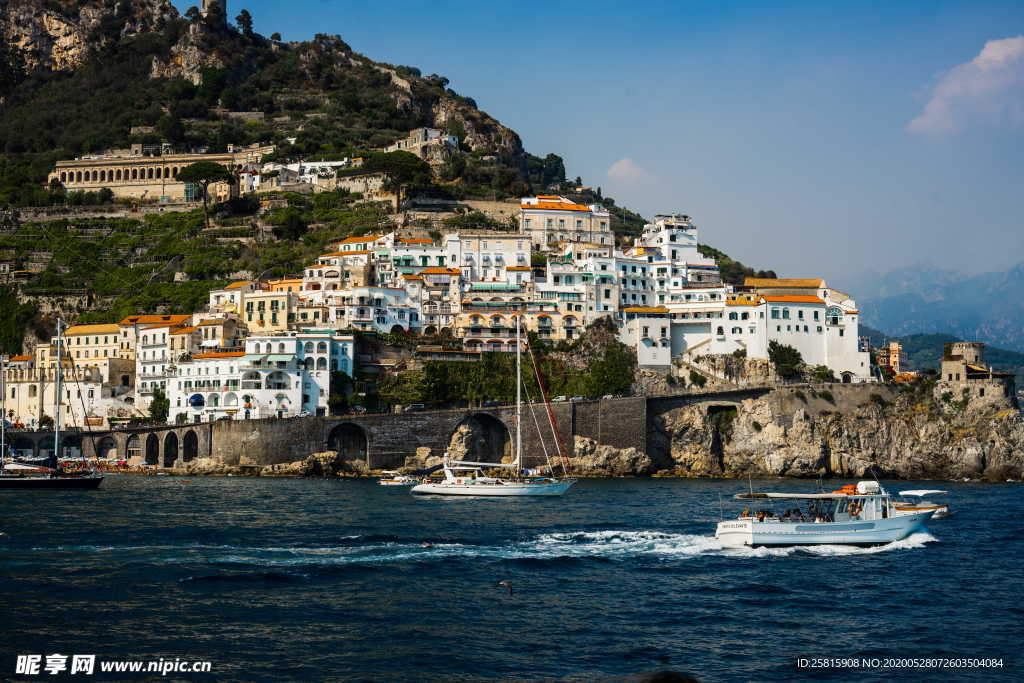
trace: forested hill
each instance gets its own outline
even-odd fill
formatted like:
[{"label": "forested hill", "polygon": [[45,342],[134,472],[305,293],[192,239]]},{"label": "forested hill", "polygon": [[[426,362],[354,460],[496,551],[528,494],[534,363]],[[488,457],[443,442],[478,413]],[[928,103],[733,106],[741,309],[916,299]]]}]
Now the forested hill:
[{"label": "forested hill", "polygon": [[[897,337],[887,335],[880,331],[862,324],[860,328],[860,335],[868,337],[873,347],[877,348],[890,341],[899,341],[907,355],[908,365],[914,370],[939,369],[944,348],[944,344],[964,340],[952,334],[914,334]],[[985,362],[997,370],[1016,373],[1019,381],[1024,381],[1024,353],[1009,350],[995,346],[986,345],[984,352]]]},{"label": "forested hill", "polygon": [[[24,202],[25,187],[40,183],[55,160],[141,142],[170,141],[180,148],[207,146],[214,152],[228,145],[273,140],[282,156],[346,156],[393,142],[420,125],[438,127],[460,136],[467,156],[458,179],[467,191],[485,185],[488,193],[521,194],[552,176],[552,160],[527,155],[517,134],[477,108],[474,101],[455,92],[441,74],[422,75],[417,68],[376,62],[355,52],[338,36],[318,35],[311,41],[287,43],[252,32],[252,17],[243,9],[231,24],[215,12],[204,18],[191,11],[184,18],[168,3],[151,0],[121,0],[117,3],[92,0],[12,0],[0,17],[0,145],[0,204]],[[227,112],[260,112],[264,120],[242,122]],[[155,131],[131,135],[132,127],[151,127]]]}]

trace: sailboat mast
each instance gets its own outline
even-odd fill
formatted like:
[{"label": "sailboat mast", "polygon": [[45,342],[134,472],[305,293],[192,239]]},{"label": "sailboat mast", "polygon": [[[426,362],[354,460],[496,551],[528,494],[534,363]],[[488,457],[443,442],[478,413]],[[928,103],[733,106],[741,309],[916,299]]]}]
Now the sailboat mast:
[{"label": "sailboat mast", "polygon": [[61,348],[62,344],[61,333],[61,321],[58,317],[56,326],[57,338],[56,373],[55,378],[55,408],[54,431],[54,456],[57,460],[57,467],[59,467],[59,462],[60,452],[59,448],[60,442],[60,403],[61,381]]},{"label": "sailboat mast", "polygon": [[0,353],[0,466],[4,465],[6,458],[6,443],[5,439],[6,413],[6,386],[5,382],[6,360],[6,356]]},{"label": "sailboat mast", "polygon": [[520,307],[520,314],[516,319],[516,332],[517,336],[516,341],[516,467],[517,471],[522,471],[521,415],[521,347],[522,343],[521,334],[522,309]]}]

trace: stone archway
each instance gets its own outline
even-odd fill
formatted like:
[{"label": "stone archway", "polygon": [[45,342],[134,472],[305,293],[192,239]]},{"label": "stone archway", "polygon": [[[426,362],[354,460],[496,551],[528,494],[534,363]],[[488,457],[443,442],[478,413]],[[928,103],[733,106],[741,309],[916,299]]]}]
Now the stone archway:
[{"label": "stone archway", "polygon": [[140,437],[136,434],[133,434],[127,438],[125,449],[125,457],[129,460],[129,464],[134,466],[140,464],[144,461],[142,456],[141,443]]},{"label": "stone archway", "polygon": [[182,443],[183,447],[183,458],[184,462],[189,462],[195,459],[199,456],[198,439],[197,435],[193,430],[189,430],[184,436]]},{"label": "stone archway", "polygon": [[460,421],[450,436],[448,450],[453,459],[481,462],[510,462],[514,455],[514,446],[509,428],[502,420],[488,413],[472,413]]},{"label": "stone archway", "polygon": [[163,457],[164,467],[173,467],[178,458],[178,438],[175,432],[171,431],[165,436],[164,443],[164,453]]},{"label": "stone archway", "polygon": [[37,455],[37,445],[36,441],[25,435],[19,435],[10,440],[10,446],[19,456],[30,457]]},{"label": "stone archway", "polygon": [[151,433],[146,439],[145,444],[145,462],[149,465],[159,465],[159,440],[157,436]]},{"label": "stone archway", "polygon": [[336,451],[342,460],[363,460],[369,462],[368,436],[363,428],[353,423],[348,422],[337,425],[329,432],[326,442],[327,450]]},{"label": "stone archway", "polygon": [[109,459],[116,458],[118,454],[116,442],[112,437],[106,436],[99,440],[97,445],[96,454],[99,459]]}]

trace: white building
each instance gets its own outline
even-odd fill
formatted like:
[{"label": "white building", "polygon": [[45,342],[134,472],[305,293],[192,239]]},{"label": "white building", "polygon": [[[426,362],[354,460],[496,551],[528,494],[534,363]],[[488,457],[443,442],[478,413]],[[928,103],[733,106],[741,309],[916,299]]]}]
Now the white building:
[{"label": "white building", "polygon": [[244,352],[218,352],[194,355],[192,360],[177,364],[168,396],[171,402],[170,419],[175,422],[202,422],[227,417],[233,419],[252,419],[270,417],[293,417],[300,414],[327,415],[331,370],[352,374],[354,365],[354,338],[331,330],[311,330],[253,337],[246,339]]}]

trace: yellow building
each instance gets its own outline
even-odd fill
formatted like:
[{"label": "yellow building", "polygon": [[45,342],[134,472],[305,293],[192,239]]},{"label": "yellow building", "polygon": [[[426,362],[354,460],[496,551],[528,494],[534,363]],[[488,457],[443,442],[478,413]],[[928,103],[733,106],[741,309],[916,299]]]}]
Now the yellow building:
[{"label": "yellow building", "polygon": [[66,341],[66,348],[69,356],[76,361],[92,359],[109,358],[121,358],[120,337],[120,327],[116,324],[94,324],[90,325],[77,325],[69,327],[63,334]]},{"label": "yellow building", "polygon": [[289,321],[293,319],[295,303],[297,296],[294,292],[268,290],[249,293],[245,296],[243,318],[250,334],[262,334],[270,332],[282,332],[288,329]]},{"label": "yellow building", "polygon": [[[49,182],[59,182],[71,191],[96,191],[103,188],[111,189],[115,197],[148,200],[173,201],[201,201],[198,189],[177,180],[180,171],[191,164],[202,161],[208,161],[220,164],[232,171],[243,170],[249,163],[259,163],[264,156],[273,152],[273,146],[254,145],[243,148],[229,148],[228,152],[212,154],[167,154],[146,156],[139,144],[123,155],[93,155],[58,162],[48,178]],[[223,182],[209,186],[209,194],[215,201],[230,197],[231,187]]]}]

